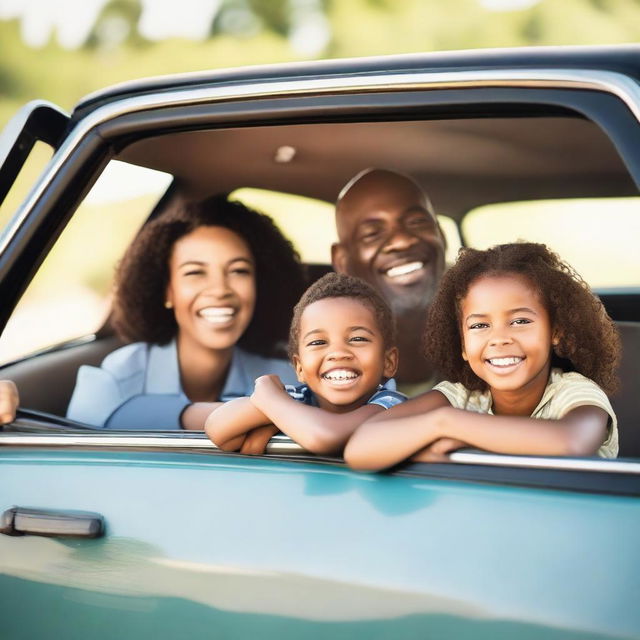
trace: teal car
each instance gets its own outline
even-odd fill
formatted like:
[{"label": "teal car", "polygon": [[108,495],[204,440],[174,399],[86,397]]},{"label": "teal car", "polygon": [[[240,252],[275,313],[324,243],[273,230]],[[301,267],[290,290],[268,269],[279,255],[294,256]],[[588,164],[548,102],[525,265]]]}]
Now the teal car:
[{"label": "teal car", "polygon": [[[0,377],[17,381],[22,405],[14,422],[0,429],[0,620],[6,638],[417,638],[628,639],[640,637],[640,310],[640,46],[459,52],[259,67],[139,80],[87,96],[69,115],[48,102],[29,103],[9,124],[0,138],[0,197],[11,213],[0,237]],[[80,364],[97,364],[120,344],[109,323],[111,272],[131,238],[159,209],[216,193],[228,193],[271,214],[299,248],[313,278],[327,270],[333,231],[332,203],[344,182],[367,166],[387,167],[411,174],[430,194],[447,236],[449,261],[461,245],[480,246],[522,238],[548,242],[585,276],[619,326],[623,341],[622,392],[612,399],[619,421],[621,451],[618,459],[505,456],[474,450],[455,451],[444,463],[405,463],[383,474],[354,473],[341,459],[313,456],[285,436],[275,436],[262,456],[220,452],[201,432],[104,430],[67,420],[65,413]],[[16,177],[34,175],[24,194]]]}]

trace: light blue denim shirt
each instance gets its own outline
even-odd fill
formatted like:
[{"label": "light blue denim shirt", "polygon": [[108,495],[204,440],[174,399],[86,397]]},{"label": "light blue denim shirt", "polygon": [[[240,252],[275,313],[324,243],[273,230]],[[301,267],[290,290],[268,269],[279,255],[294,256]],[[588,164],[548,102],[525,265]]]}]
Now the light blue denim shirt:
[{"label": "light blue denim shirt", "polygon": [[[181,429],[180,417],[183,410],[190,403],[181,386],[176,345],[174,341],[163,346],[141,343],[128,344],[106,356],[100,368],[84,365],[79,368],[76,385],[67,412],[67,418],[97,427],[117,429]],[[277,374],[284,384],[296,384],[295,374],[289,362],[283,359],[268,358],[253,354],[236,347],[233,353],[229,371],[219,400],[226,401],[239,397],[249,396],[253,392],[255,379],[261,375]]]}]

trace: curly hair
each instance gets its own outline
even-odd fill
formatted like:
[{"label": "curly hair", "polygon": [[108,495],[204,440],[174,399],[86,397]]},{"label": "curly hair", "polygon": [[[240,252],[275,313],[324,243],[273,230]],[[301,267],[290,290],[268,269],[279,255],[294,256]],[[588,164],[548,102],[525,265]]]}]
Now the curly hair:
[{"label": "curly hair", "polygon": [[299,301],[294,307],[293,316],[289,333],[288,352],[290,360],[298,353],[300,325],[302,315],[305,309],[314,302],[329,298],[350,298],[361,302],[371,310],[382,335],[385,350],[395,345],[395,325],[392,313],[387,303],[373,287],[363,280],[356,277],[330,272],[319,279],[306,290]]},{"label": "curly hair", "polygon": [[470,390],[485,390],[488,386],[472,370],[462,356],[461,314],[460,306],[471,285],[482,276],[517,274],[528,279],[549,314],[551,326],[557,332],[560,341],[552,356],[552,367],[559,367],[566,371],[577,371],[595,382],[608,393],[614,393],[618,387],[617,370],[620,359],[621,347],[618,331],[601,302],[590,290],[586,282],[566,263],[543,244],[521,242],[494,246],[484,251],[467,248],[460,249],[456,263],[443,276],[439,290],[430,306],[424,338],[425,353],[438,369],[444,379],[461,383]]},{"label": "curly hair", "polygon": [[305,285],[305,275],[297,252],[268,216],[248,208],[240,202],[228,200],[226,195],[216,195],[199,202],[186,204],[180,209],[163,213],[145,225],[126,251],[116,271],[113,324],[120,337],[127,341],[142,341],[157,344],[166,344],[176,335],[178,328],[173,311],[163,307],[169,278],[169,262],[174,243],[201,226],[215,226],[227,228],[237,234],[247,243],[255,261],[256,287],[256,303],[252,320],[237,344],[247,350],[262,355],[275,355],[277,343],[283,344],[286,339],[292,309]]}]

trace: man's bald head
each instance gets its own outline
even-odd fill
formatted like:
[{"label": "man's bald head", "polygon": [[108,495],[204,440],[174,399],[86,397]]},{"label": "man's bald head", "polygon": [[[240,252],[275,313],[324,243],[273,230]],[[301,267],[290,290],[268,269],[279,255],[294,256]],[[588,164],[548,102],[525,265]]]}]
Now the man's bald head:
[{"label": "man's bald head", "polygon": [[350,180],[341,191],[336,204],[336,224],[339,242],[332,247],[333,264],[336,271],[360,277],[372,284],[384,296],[396,314],[424,312],[435,292],[444,268],[444,239],[428,197],[416,182],[407,175],[383,169],[366,169]]},{"label": "man's bald head", "polygon": [[347,232],[352,214],[363,208],[370,209],[367,204],[382,194],[390,198],[411,194],[410,196],[435,218],[430,200],[419,185],[408,175],[390,170],[375,168],[367,168],[355,175],[342,189],[337,198],[335,212],[338,237],[342,243],[343,237]]}]

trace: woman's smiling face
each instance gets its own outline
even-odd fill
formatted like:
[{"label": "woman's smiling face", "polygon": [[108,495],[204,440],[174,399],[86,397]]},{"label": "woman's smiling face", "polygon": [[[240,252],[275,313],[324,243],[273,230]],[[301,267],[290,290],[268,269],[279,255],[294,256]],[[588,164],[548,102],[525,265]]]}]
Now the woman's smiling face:
[{"label": "woman's smiling face", "polygon": [[516,273],[481,277],[472,283],[460,305],[463,346],[462,355],[476,375],[487,383],[495,398],[495,392],[522,392],[542,395],[549,376],[552,342],[552,330],[549,315],[538,294],[527,279]]},{"label": "woman's smiling face", "polygon": [[193,348],[202,348],[210,350],[225,350],[233,347],[243,334],[250,322],[254,311],[256,295],[254,259],[246,242],[238,235],[227,228],[216,226],[201,226],[176,241],[169,262],[169,281],[165,298],[173,308],[178,326],[179,341],[188,344]]}]

